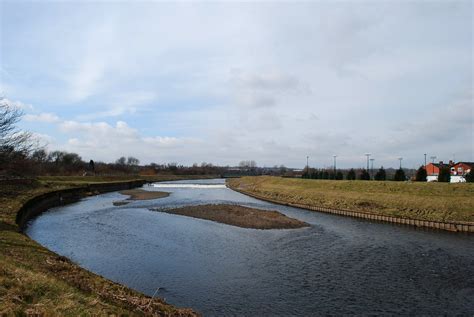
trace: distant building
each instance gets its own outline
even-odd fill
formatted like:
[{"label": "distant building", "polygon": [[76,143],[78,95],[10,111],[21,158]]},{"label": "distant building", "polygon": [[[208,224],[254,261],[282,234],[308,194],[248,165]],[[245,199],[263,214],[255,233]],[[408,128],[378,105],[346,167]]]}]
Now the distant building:
[{"label": "distant building", "polygon": [[430,163],[426,165],[427,179],[428,182],[437,181],[440,169],[443,168],[448,167],[448,165],[444,164],[443,161],[438,162],[440,163]]},{"label": "distant building", "polygon": [[460,182],[464,182],[466,181],[464,176],[469,173],[474,167],[474,162],[459,162],[455,164],[452,165],[450,169],[451,173],[451,182],[453,183]]},{"label": "distant building", "polygon": [[449,164],[444,164],[442,160],[438,163],[430,163],[426,165],[427,179],[428,182],[437,181],[439,173],[440,168],[449,168],[450,170],[451,178],[450,183],[466,182],[464,176],[470,172],[474,167],[474,162],[461,162],[455,163],[452,161],[449,162]]}]

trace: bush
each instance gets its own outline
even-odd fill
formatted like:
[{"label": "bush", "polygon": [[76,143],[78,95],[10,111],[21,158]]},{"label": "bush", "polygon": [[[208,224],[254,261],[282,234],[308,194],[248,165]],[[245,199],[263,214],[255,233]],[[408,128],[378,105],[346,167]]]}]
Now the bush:
[{"label": "bush", "polygon": [[360,172],[359,179],[362,180],[370,180],[370,175],[366,169],[362,169],[361,174]]},{"label": "bush", "polygon": [[470,172],[465,175],[466,182],[472,183],[473,181],[474,183],[474,172],[472,168],[470,171]]},{"label": "bush", "polygon": [[348,173],[347,176],[347,180],[355,180],[356,178],[355,170],[352,168],[351,168]]},{"label": "bush", "polygon": [[440,167],[438,178],[438,182],[450,182],[451,174],[450,176],[450,171],[449,167]]},{"label": "bush", "polygon": [[335,178],[337,180],[342,180],[343,178],[343,173],[341,171],[337,171]]},{"label": "bush", "polygon": [[382,166],[377,172],[374,178],[375,178],[375,180],[381,181],[385,181],[386,179],[386,172],[384,168]]},{"label": "bush", "polygon": [[405,173],[403,169],[401,169],[401,168],[397,170],[394,176],[394,181],[405,181],[406,179]]},{"label": "bush", "polygon": [[415,178],[416,181],[425,182],[427,181],[427,174],[426,170],[424,166],[419,166],[421,167],[417,170]]}]

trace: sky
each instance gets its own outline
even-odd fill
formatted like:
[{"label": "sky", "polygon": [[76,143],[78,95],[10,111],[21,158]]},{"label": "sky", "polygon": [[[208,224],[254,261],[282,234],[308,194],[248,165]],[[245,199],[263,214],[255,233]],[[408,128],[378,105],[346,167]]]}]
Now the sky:
[{"label": "sky", "polygon": [[375,166],[398,167],[400,156],[404,167],[416,168],[423,164],[425,153],[439,160],[474,161],[473,42],[473,1],[262,1],[232,2],[74,1],[0,1],[0,95],[26,113],[19,126],[33,133],[50,150],[64,150],[78,153],[86,160],[112,162],[121,156],[135,156],[143,163],[175,163],[187,165],[204,162],[233,166],[244,160],[255,160],[259,166],[283,165],[302,169],[309,155],[309,165],[322,168],[333,166],[333,155],[337,155],[337,167],[363,167],[367,163],[365,153],[371,153]]}]

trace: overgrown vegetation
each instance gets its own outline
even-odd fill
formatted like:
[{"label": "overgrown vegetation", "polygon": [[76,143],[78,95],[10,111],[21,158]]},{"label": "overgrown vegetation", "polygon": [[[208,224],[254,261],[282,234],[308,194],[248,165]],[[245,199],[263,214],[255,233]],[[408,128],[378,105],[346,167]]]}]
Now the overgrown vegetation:
[{"label": "overgrown vegetation", "polygon": [[414,219],[440,221],[461,221],[474,222],[474,183],[459,183],[455,184],[437,183],[362,181],[341,181],[292,179],[276,177],[244,177],[244,178],[228,180],[229,185],[240,190],[284,202],[289,202],[321,207],[352,210]]}]

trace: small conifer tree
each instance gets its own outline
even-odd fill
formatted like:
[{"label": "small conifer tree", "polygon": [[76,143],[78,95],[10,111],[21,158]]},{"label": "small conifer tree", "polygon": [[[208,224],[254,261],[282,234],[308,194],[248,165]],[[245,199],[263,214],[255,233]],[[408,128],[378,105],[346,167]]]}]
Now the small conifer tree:
[{"label": "small conifer tree", "polygon": [[398,169],[395,173],[394,177],[394,181],[405,181],[406,179],[405,173],[403,169],[399,168],[401,169]]},{"label": "small conifer tree", "polygon": [[352,168],[351,168],[348,173],[347,176],[347,180],[355,180],[356,178],[355,170]]},{"label": "small conifer tree", "polygon": [[417,170],[415,178],[416,181],[425,182],[427,181],[427,174],[426,170],[424,166],[419,166],[421,167]]},{"label": "small conifer tree", "polygon": [[375,180],[381,181],[385,181],[386,179],[386,172],[384,168],[383,169],[383,165],[377,172],[375,176]]},{"label": "small conifer tree", "polygon": [[438,178],[438,182],[450,182],[451,174],[450,176],[450,171],[449,167],[440,167]]}]

